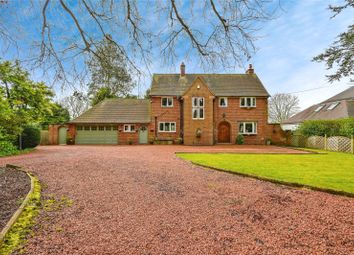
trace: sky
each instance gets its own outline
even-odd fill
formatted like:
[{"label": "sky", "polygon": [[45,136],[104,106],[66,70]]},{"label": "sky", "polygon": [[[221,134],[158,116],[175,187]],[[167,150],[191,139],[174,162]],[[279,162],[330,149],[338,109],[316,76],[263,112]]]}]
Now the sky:
[{"label": "sky", "polygon": [[[301,109],[303,109],[320,102],[348,88],[350,84],[348,79],[344,79],[339,82],[328,83],[325,75],[334,72],[327,69],[323,63],[311,62],[312,58],[325,50],[336,38],[339,33],[346,31],[349,24],[353,24],[354,18],[354,10],[349,8],[333,19],[329,19],[332,14],[328,9],[328,4],[339,5],[344,1],[326,0],[279,0],[280,6],[275,18],[265,23],[257,34],[258,39],[255,43],[257,51],[248,62],[253,64],[256,73],[270,94],[279,93],[290,93],[299,97]],[[23,23],[23,29],[15,32],[20,36],[19,45],[21,49],[20,53],[11,46],[7,49],[5,45],[0,45],[1,51],[0,58],[11,60],[22,57],[30,51],[30,46],[33,42],[33,35],[36,35],[36,40],[40,40],[41,16],[38,12],[39,8],[33,8],[34,11],[29,11],[28,4],[37,5],[37,1],[10,1],[7,7],[0,6],[0,23],[8,27],[12,27],[14,22]],[[177,62],[172,66],[162,62],[157,49],[153,49],[154,53],[150,67],[150,73],[164,73],[179,72],[179,62],[185,61],[187,73],[202,73],[207,71],[194,61],[193,57],[186,58],[184,50],[185,46],[182,41],[177,46]],[[65,18],[60,18],[53,21],[58,32],[53,35],[59,38],[54,41],[59,48],[66,42],[59,39],[62,33],[71,33]],[[135,94],[142,94],[150,86],[151,78],[148,74],[139,82],[139,86],[134,90]],[[33,80],[43,80],[49,84],[53,83],[51,76],[43,76],[40,69],[31,70]],[[244,63],[243,67],[232,69],[216,68],[218,73],[244,73],[248,63]],[[54,87],[58,99],[71,93],[70,89],[61,89],[57,83]],[[144,26],[152,26],[161,21],[152,11],[148,21]],[[48,19],[55,15],[56,10],[54,3],[48,14]],[[188,6],[189,2],[182,0],[178,2],[184,6]],[[21,11],[25,15],[12,15],[16,11]],[[68,4],[75,6],[74,1],[67,0]],[[138,61],[137,65],[144,69],[143,64]],[[83,15],[81,22],[86,22]],[[89,22],[85,26],[92,26]],[[118,13],[117,16],[125,16]],[[124,44],[124,38],[120,38]]]}]

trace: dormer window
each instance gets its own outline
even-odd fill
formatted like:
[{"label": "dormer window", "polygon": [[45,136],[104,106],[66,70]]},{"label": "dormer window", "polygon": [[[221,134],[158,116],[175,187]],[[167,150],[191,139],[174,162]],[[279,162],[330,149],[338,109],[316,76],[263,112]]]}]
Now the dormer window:
[{"label": "dormer window", "polygon": [[254,97],[241,97],[240,100],[240,107],[256,107],[256,98]]},{"label": "dormer window", "polygon": [[161,100],[161,106],[164,107],[173,107],[173,98],[171,97],[162,97]]},{"label": "dormer window", "polygon": [[227,97],[220,97],[219,100],[219,107],[227,107],[228,106],[228,102]]},{"label": "dormer window", "polygon": [[335,102],[331,104],[330,105],[327,109],[328,111],[332,110],[337,106],[338,106],[340,102]]}]

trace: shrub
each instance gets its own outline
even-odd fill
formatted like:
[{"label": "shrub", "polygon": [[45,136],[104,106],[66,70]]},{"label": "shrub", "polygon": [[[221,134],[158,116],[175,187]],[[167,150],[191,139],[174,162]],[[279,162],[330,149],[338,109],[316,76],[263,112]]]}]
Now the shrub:
[{"label": "shrub", "polygon": [[0,155],[2,156],[15,154],[17,153],[17,149],[11,142],[7,141],[0,141]]},{"label": "shrub", "polygon": [[299,133],[305,136],[326,136],[324,135],[331,136],[344,136],[349,137],[354,134],[354,118],[347,118],[349,119],[329,120],[312,120],[304,121],[299,128]]},{"label": "shrub", "polygon": [[238,145],[244,144],[244,136],[242,134],[238,134],[236,138],[236,144],[240,144]]},{"label": "shrub", "polygon": [[22,134],[22,149],[29,148],[33,148],[40,144],[40,130],[38,127],[34,126],[26,126],[23,131]]}]

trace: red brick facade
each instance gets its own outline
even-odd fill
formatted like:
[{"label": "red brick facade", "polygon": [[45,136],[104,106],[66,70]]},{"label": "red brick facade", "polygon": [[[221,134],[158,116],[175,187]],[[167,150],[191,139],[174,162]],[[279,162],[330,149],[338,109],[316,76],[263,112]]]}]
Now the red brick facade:
[{"label": "red brick facade", "polygon": [[[241,98],[233,96],[227,97],[227,106],[223,107],[219,106],[219,101],[220,97],[214,95],[203,79],[198,77],[194,81],[188,89],[184,92],[182,96],[151,96],[150,112],[151,122],[147,124],[132,123],[135,127],[135,132],[124,132],[124,124],[118,124],[118,129],[117,133],[119,144],[139,144],[139,129],[143,124],[148,130],[148,139],[149,143],[162,141],[177,142],[183,139],[184,145],[212,145],[221,142],[225,143],[225,136],[228,143],[235,144],[240,128],[240,123],[247,123],[252,122],[257,127],[255,134],[244,134],[244,144],[266,144],[268,140],[278,144],[286,144],[286,135],[281,129],[279,125],[272,124],[268,124],[268,101],[267,97],[255,97],[256,103],[255,107],[241,107],[240,102]],[[203,118],[193,118],[192,114],[193,104],[192,102],[193,98],[203,98]],[[75,139],[76,130],[74,125],[69,125],[68,136]],[[169,131],[164,130],[160,130],[160,123],[167,123],[174,126],[173,130],[164,127]],[[168,98],[174,102],[166,107],[162,105],[162,98]]]},{"label": "red brick facade", "polygon": [[[181,136],[181,103],[179,98],[175,96],[171,96],[170,98],[173,98],[173,107],[162,107],[161,100],[164,96],[159,97],[151,97],[151,119],[150,130],[149,135],[150,139],[152,138],[156,140],[169,140],[174,141]],[[176,132],[163,132],[159,131],[159,122],[176,122]]]}]

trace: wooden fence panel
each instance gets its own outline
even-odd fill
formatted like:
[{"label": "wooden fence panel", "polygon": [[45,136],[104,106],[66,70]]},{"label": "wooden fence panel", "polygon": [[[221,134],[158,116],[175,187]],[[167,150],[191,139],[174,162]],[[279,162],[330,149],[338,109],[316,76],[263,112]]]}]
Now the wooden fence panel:
[{"label": "wooden fence panel", "polygon": [[49,134],[48,130],[41,130],[40,135],[40,145],[48,145],[49,143]]}]

